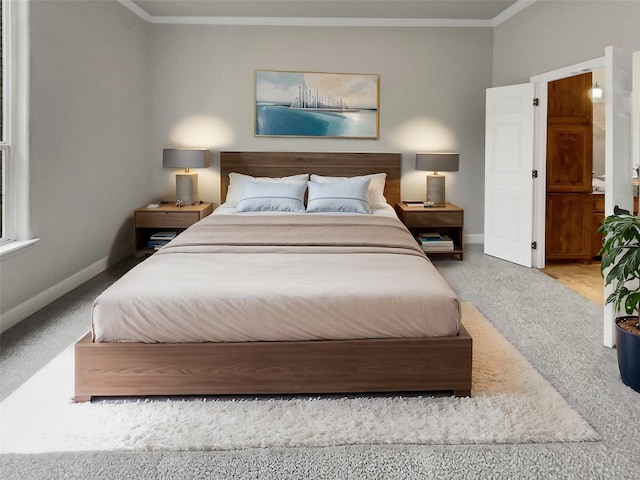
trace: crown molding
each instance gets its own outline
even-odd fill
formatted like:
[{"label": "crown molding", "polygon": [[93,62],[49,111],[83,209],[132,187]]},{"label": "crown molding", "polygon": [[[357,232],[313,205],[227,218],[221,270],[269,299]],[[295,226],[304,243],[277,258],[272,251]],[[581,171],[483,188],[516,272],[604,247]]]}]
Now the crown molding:
[{"label": "crown molding", "polygon": [[118,0],[119,2],[141,18],[151,23],[155,23],[154,20],[156,18],[147,13],[146,11],[130,0]]},{"label": "crown molding", "polygon": [[499,25],[531,5],[538,0],[519,0],[514,4],[492,19],[487,20],[473,19],[386,18],[356,18],[334,17],[222,17],[172,16],[152,16],[131,0],[117,0],[142,19],[155,24],[209,25],[230,26],[291,26],[314,27],[472,27],[491,28]]},{"label": "crown molding", "polygon": [[153,17],[152,22],[158,24],[214,25],[259,26],[284,26],[317,27],[492,27],[491,20],[425,19],[393,18],[356,18],[334,17]]},{"label": "crown molding", "polygon": [[498,26],[538,1],[539,0],[519,0],[511,6],[506,9],[490,21],[493,27],[497,27]]}]

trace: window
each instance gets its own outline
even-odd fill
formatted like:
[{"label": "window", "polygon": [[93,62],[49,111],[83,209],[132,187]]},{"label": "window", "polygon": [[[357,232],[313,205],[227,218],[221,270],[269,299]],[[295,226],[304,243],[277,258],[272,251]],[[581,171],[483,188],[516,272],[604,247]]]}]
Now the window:
[{"label": "window", "polygon": [[9,146],[5,138],[6,130],[6,90],[6,69],[7,57],[5,52],[7,43],[5,39],[6,27],[5,0],[0,0],[0,10],[2,13],[2,20],[0,23],[0,77],[2,80],[0,83],[0,174],[1,178],[0,187],[0,243],[5,241],[8,235],[6,225],[7,226],[5,209],[6,203],[5,199],[6,187],[5,177],[8,169],[6,163],[7,153]]},{"label": "window", "polygon": [[0,127],[0,256],[33,243],[29,230],[28,153],[28,91],[29,87],[28,16],[28,1],[0,0]]}]

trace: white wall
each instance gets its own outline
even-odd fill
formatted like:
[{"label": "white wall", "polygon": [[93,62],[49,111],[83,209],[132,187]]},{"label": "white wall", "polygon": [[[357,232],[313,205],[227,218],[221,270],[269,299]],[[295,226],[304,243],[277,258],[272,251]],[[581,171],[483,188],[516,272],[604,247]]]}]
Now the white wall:
[{"label": "white wall", "polygon": [[[485,28],[423,28],[253,27],[173,25],[154,25],[152,38],[153,78],[153,121],[154,188],[158,193],[158,200],[174,198],[174,173],[161,168],[161,149],[168,146],[211,147],[216,153],[222,150],[344,151],[378,151],[401,152],[404,157],[404,175],[402,185],[405,199],[422,199],[425,195],[425,172],[414,172],[415,151],[458,151],[460,155],[460,172],[447,174],[447,199],[466,209],[465,230],[467,234],[482,234],[483,224],[484,118],[484,91],[491,84],[492,30]],[[254,138],[254,69],[295,70],[329,72],[371,73],[380,75],[380,140],[369,140],[280,138]],[[199,171],[201,199],[219,201],[218,155],[214,165],[206,171]]]},{"label": "white wall", "polygon": [[640,50],[640,1],[591,1],[555,0],[553,1],[538,1],[515,16],[494,29],[493,86],[498,86],[529,82],[529,77],[604,56],[605,46],[616,46],[634,52]]},{"label": "white wall", "polygon": [[32,231],[40,242],[2,258],[0,310],[3,314],[3,322],[22,316],[39,303],[34,298],[47,302],[47,291],[55,298],[60,292],[57,286],[78,273],[95,274],[109,262],[118,260],[132,251],[132,209],[147,201],[154,186],[148,181],[150,141],[148,87],[150,82],[149,25],[115,2],[31,1],[30,5],[31,63],[30,91],[30,193]]}]

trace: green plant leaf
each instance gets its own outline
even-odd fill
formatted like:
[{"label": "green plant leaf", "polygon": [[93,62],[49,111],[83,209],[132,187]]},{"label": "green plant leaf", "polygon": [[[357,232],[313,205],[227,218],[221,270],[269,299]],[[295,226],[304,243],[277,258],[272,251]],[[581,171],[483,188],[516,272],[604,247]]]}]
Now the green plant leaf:
[{"label": "green plant leaf", "polygon": [[636,280],[640,280],[640,218],[625,214],[608,216],[598,230],[605,235],[604,241],[600,254],[602,255],[601,270],[606,286],[615,282],[615,289],[606,299],[606,304],[613,303],[617,311],[622,305],[629,316],[637,311],[640,305],[640,282],[632,283]]},{"label": "green plant leaf", "polygon": [[640,292],[636,292],[628,295],[625,301],[624,308],[625,306],[625,312],[629,315],[633,315],[639,309],[640,303]]}]

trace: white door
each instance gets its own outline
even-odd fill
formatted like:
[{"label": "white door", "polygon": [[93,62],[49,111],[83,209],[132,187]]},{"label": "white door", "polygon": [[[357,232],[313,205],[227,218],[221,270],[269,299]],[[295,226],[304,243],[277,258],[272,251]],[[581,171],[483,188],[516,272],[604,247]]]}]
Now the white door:
[{"label": "white door", "polygon": [[485,200],[484,253],[528,267],[532,267],[532,254],[531,249],[533,217],[533,181],[532,176],[534,156],[534,83],[486,89],[485,182]]}]

